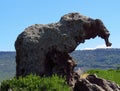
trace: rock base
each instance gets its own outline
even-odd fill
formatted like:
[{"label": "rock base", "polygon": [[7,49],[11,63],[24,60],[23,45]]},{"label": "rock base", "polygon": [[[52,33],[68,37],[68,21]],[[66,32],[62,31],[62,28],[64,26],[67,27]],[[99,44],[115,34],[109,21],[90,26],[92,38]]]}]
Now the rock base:
[{"label": "rock base", "polygon": [[76,82],[74,86],[73,91],[120,91],[120,87],[116,84],[114,82],[108,81],[104,79],[100,78],[95,75],[89,75],[85,78],[81,78],[78,80]]}]

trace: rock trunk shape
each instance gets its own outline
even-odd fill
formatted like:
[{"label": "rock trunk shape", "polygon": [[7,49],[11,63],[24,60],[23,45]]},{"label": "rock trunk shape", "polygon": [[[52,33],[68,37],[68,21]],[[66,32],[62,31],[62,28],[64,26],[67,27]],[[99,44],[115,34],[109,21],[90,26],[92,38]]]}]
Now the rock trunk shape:
[{"label": "rock trunk shape", "polygon": [[106,46],[111,46],[111,44],[108,39],[110,34],[108,30],[106,28],[101,20],[97,19],[93,19],[82,15],[78,13],[70,13],[61,17],[60,21],[56,23],[46,24],[47,25],[37,24],[33,25],[25,29],[18,37],[15,43],[16,55],[16,75],[17,77],[21,76],[25,76],[32,73],[32,74],[36,74],[42,76],[44,75],[49,76],[53,74],[57,74],[59,75],[66,76],[68,84],[69,83],[70,84],[75,76],[79,76],[74,72],[74,68],[76,65],[75,60],[70,57],[69,53],[70,53],[75,50],[75,49],[80,43],[84,43],[86,39],[94,38],[97,36],[98,36],[104,39],[106,44]]}]

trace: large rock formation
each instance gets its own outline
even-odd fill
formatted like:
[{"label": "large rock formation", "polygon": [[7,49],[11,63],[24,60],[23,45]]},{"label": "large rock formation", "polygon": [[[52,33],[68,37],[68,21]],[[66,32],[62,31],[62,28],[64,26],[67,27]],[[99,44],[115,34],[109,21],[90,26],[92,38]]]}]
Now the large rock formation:
[{"label": "large rock formation", "polygon": [[86,39],[94,38],[97,36],[98,36],[104,39],[107,46],[111,46],[111,44],[108,39],[110,34],[109,33],[109,32],[104,25],[101,20],[97,19],[93,19],[82,15],[78,13],[70,13],[61,17],[60,21],[56,23],[46,24],[47,25],[37,24],[33,25],[25,29],[18,37],[15,43],[16,53],[16,76],[25,76],[31,73],[36,74],[41,76],[46,75],[50,76],[51,75],[55,73],[67,77],[67,80],[69,84],[72,82],[74,77],[78,77],[76,73],[75,75],[74,68],[76,65],[75,61],[70,56],[68,53],[70,53],[75,50],[75,49],[80,43],[84,43]]}]

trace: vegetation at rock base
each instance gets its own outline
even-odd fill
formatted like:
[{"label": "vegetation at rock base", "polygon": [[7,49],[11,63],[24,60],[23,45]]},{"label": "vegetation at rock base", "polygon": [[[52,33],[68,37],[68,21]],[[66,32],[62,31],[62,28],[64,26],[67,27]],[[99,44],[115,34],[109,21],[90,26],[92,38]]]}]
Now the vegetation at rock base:
[{"label": "vegetation at rock base", "polygon": [[99,77],[109,80],[110,80],[118,84],[119,86],[120,84],[120,70],[116,70],[110,69],[106,70],[96,69],[91,69],[93,70],[89,70],[85,73],[91,74],[95,74]]},{"label": "vegetation at rock base", "polygon": [[41,77],[34,75],[29,75],[25,77],[20,77],[19,79],[15,78],[14,78],[10,80],[6,80],[2,82],[0,87],[0,91],[8,91],[8,89],[12,89],[9,91],[70,91],[70,89],[66,82],[64,81],[66,80],[61,77],[56,76],[58,75],[54,75],[51,77]]}]

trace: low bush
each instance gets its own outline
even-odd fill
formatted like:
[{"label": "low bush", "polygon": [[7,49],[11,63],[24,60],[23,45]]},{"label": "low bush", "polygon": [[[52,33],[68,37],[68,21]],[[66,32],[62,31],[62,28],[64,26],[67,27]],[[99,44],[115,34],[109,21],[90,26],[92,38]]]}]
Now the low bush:
[{"label": "low bush", "polygon": [[11,91],[70,91],[70,89],[68,85],[66,84],[65,79],[61,78],[63,77],[59,77],[56,75],[51,76],[53,77],[41,77],[34,75],[29,75],[25,77],[19,77],[19,79],[15,78],[14,78],[10,80],[6,80],[1,83],[0,91],[8,91],[8,89]]}]

